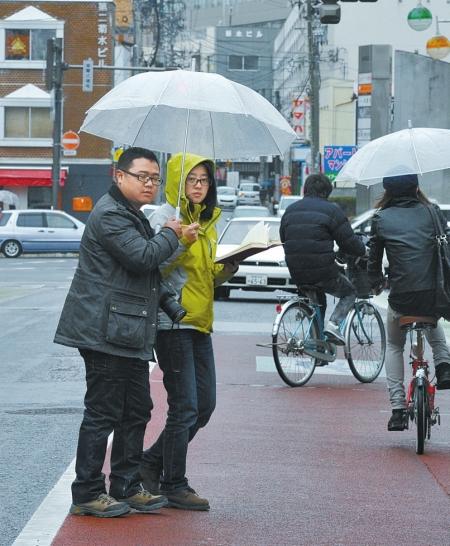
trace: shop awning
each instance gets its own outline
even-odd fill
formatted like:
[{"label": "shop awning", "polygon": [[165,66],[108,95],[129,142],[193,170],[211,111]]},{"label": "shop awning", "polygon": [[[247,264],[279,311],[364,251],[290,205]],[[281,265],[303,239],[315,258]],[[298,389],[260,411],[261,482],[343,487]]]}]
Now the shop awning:
[{"label": "shop awning", "polygon": [[[52,174],[51,169],[0,169],[0,186],[22,186],[31,187],[29,186],[52,187]],[[67,177],[67,170],[62,168],[61,173],[59,186],[63,186]]]}]

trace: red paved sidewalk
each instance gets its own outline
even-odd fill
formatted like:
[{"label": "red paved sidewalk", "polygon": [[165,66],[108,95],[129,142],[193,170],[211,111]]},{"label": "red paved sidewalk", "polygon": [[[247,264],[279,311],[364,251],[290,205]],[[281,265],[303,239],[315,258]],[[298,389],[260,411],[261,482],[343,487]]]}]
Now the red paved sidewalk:
[{"label": "red paved sidewalk", "polygon": [[[166,509],[150,515],[131,515],[113,520],[68,516],[54,541],[53,546],[87,545],[92,546],[196,546],[210,544],[214,546],[318,545],[349,546],[441,546],[450,544],[450,394],[438,392],[437,401],[443,414],[441,427],[435,427],[424,456],[416,456],[413,432],[387,433],[386,424],[389,413],[384,380],[368,385],[361,385],[351,376],[315,375],[307,387],[293,389],[285,386],[275,373],[258,373],[255,369],[255,354],[268,356],[270,351],[256,347],[256,342],[267,341],[255,336],[222,336],[214,338],[218,375],[218,407],[210,423],[194,440],[189,451],[188,474],[192,486],[209,499],[212,509],[207,514]],[[154,371],[151,385],[155,408],[146,439],[146,446],[151,443],[163,425],[165,396],[159,371]]]}]

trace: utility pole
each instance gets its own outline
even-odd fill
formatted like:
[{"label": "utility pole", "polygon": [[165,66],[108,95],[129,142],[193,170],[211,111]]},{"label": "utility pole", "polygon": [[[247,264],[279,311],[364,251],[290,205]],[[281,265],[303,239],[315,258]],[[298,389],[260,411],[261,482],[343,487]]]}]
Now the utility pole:
[{"label": "utility pole", "polygon": [[319,117],[320,69],[319,42],[317,36],[316,11],[313,5],[313,0],[307,0],[307,28],[308,50],[309,84],[310,116],[310,128],[311,169],[313,173],[320,172],[319,132]]},{"label": "utility pole", "polygon": [[47,41],[46,86],[48,90],[53,91],[54,97],[54,105],[53,142],[52,181],[52,208],[57,210],[58,204],[58,193],[60,180],[61,162],[61,144],[62,122],[62,110],[63,94],[62,90],[63,74],[67,67],[62,58],[63,47],[61,38],[52,38]]}]

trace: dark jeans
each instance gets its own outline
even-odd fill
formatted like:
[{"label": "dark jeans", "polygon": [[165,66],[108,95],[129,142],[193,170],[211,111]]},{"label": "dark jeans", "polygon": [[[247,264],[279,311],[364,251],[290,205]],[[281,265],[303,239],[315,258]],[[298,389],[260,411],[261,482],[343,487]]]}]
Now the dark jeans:
[{"label": "dark jeans", "polygon": [[179,329],[158,332],[156,349],[159,365],[163,372],[163,378],[168,400],[168,412],[165,428],[155,443],[143,453],[143,465],[162,471],[161,490],[172,491],[185,488],[188,483],[186,476],[186,462],[188,445],[199,429],[206,425],[215,408],[216,398],[216,384],[215,367],[211,336],[192,329]]},{"label": "dark jeans", "polygon": [[339,276],[335,278],[317,283],[313,284],[317,287],[318,302],[321,307],[322,328],[323,328],[327,305],[326,293],[339,298],[340,298],[330,318],[331,321],[338,324],[345,319],[348,312],[354,304],[356,297],[356,291],[353,285],[345,275],[339,273]]},{"label": "dark jeans", "polygon": [[109,355],[94,351],[79,350],[85,362],[87,390],[85,397],[85,407],[84,416],[80,429],[76,462],[76,478],[72,485],[73,502],[77,504],[92,501],[105,491],[105,477],[102,470],[106,453],[108,436],[114,431],[111,456],[110,493],[113,497],[120,498],[131,496],[138,491],[140,483],[139,467],[143,446],[144,433],[151,414],[152,404],[150,395],[148,362],[143,360]]}]

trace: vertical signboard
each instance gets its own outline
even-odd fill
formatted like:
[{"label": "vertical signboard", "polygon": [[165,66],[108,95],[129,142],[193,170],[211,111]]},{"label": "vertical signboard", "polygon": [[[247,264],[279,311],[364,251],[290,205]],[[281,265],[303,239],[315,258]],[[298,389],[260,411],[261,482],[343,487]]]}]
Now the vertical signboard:
[{"label": "vertical signboard", "polygon": [[345,146],[332,145],[328,146],[324,146],[323,161],[323,166],[324,174],[326,174],[331,181],[334,181],[339,172],[357,150],[357,146]]}]

